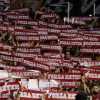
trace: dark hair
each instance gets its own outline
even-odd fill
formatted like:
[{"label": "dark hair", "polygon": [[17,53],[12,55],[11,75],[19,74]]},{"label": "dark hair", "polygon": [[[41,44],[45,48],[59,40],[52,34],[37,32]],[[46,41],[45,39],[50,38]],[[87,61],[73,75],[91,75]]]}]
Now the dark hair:
[{"label": "dark hair", "polygon": [[75,100],[87,100],[88,98],[87,94],[83,92],[81,92],[77,94]]}]

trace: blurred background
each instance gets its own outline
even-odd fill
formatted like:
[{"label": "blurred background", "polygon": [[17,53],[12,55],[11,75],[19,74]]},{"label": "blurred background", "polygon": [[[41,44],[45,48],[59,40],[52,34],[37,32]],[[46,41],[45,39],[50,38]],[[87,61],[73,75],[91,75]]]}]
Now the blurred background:
[{"label": "blurred background", "polygon": [[58,13],[67,14],[68,3],[66,2],[70,2],[70,12],[71,14],[69,15],[74,16],[81,16],[79,15],[84,16],[91,14],[93,14],[94,6],[95,6],[96,15],[99,16],[100,14],[100,0],[10,0],[11,9],[22,8],[32,7],[36,10],[39,9],[44,6],[46,7],[50,7],[52,9],[56,12]]}]

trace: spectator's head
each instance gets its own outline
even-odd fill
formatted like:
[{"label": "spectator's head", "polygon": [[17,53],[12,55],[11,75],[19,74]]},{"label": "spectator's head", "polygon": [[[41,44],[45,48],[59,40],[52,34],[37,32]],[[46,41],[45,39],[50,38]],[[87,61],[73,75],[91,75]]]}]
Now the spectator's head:
[{"label": "spectator's head", "polygon": [[75,100],[87,100],[88,98],[87,94],[83,92],[79,93],[76,95],[76,96]]},{"label": "spectator's head", "polygon": [[100,89],[98,86],[94,86],[93,89],[93,93],[99,93]]}]

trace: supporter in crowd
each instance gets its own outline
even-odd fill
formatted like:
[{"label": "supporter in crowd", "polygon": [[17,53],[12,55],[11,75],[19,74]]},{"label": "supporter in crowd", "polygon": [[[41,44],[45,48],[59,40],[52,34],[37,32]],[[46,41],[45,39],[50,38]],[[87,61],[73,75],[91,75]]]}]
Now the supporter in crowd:
[{"label": "supporter in crowd", "polygon": [[39,42],[35,41],[32,41],[30,44],[33,48],[38,47],[39,47]]},{"label": "supporter in crowd", "polygon": [[41,20],[41,17],[44,13],[46,9],[47,8],[43,7],[41,8],[39,9],[41,10],[36,11],[34,19],[37,20]]},{"label": "supporter in crowd", "polygon": [[35,15],[35,11],[33,11],[32,6],[29,10],[29,15],[31,19],[34,19]]},{"label": "supporter in crowd", "polygon": [[75,100],[88,100],[88,97],[86,93],[82,92],[81,92],[77,94]]},{"label": "supporter in crowd", "polygon": [[20,100],[20,96],[17,96],[15,100]]},{"label": "supporter in crowd", "polygon": [[55,73],[58,74],[56,73],[60,73],[60,68],[58,67],[55,68]]},{"label": "supporter in crowd", "polygon": [[41,96],[41,100],[47,100],[48,96],[48,95],[49,94],[45,93]]},{"label": "supporter in crowd", "polygon": [[85,75],[83,73],[81,76],[81,89],[86,93],[90,94],[90,90],[87,84],[87,80]]},{"label": "supporter in crowd", "polygon": [[10,93],[9,97],[8,95],[8,100],[14,100],[14,98],[13,93]]},{"label": "supporter in crowd", "polygon": [[93,100],[100,100],[100,87],[98,86],[93,86],[92,92],[93,94]]},{"label": "supporter in crowd", "polygon": [[3,13],[2,18],[3,22],[7,20],[7,16],[4,14]]}]

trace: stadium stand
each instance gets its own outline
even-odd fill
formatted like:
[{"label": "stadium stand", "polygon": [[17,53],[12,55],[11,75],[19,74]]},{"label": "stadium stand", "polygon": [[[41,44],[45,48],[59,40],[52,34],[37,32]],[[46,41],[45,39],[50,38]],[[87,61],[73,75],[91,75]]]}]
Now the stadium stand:
[{"label": "stadium stand", "polygon": [[[93,100],[100,100],[100,35],[100,31],[99,18],[95,17],[71,17],[68,23],[67,19],[65,24],[64,21],[60,19],[58,15],[51,10],[47,10],[43,7],[42,10],[37,11],[33,20],[28,11],[29,10],[16,10],[8,12],[0,13],[0,70],[0,99],[3,100],[75,100],[76,95],[80,92],[84,92],[88,95],[88,99],[93,97]],[[35,81],[37,89],[34,88]],[[28,85],[29,83],[33,86]],[[95,23],[95,19],[97,20]]]}]

